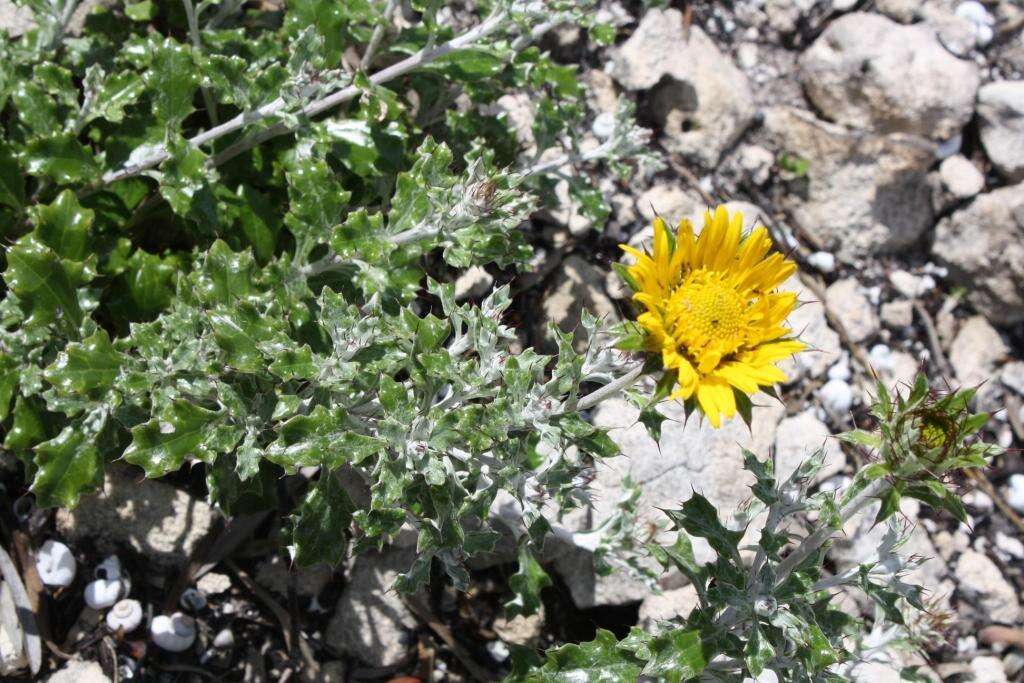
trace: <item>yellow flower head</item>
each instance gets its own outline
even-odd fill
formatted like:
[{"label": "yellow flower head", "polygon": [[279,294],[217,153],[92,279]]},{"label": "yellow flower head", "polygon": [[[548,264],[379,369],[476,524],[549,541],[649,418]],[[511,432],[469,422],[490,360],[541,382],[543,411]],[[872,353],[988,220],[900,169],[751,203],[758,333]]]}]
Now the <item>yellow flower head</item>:
[{"label": "yellow flower head", "polygon": [[703,229],[697,237],[689,220],[683,220],[673,236],[661,218],[655,218],[653,253],[647,254],[624,244],[620,247],[637,259],[628,269],[636,290],[633,299],[646,309],[636,321],[645,330],[647,349],[661,354],[664,368],[675,372],[677,386],[670,397],[685,400],[693,398],[714,427],[737,412],[737,392],[751,396],[760,387],[787,380],[785,374],[774,364],[805,348],[803,343],[790,337],[792,330],[784,325],[787,317],[797,304],[796,294],[775,289],[795,271],[795,264],[778,253],[769,253],[772,243],[765,227],[758,227],[743,236],[743,215],[720,206],[713,213],[705,212]]}]

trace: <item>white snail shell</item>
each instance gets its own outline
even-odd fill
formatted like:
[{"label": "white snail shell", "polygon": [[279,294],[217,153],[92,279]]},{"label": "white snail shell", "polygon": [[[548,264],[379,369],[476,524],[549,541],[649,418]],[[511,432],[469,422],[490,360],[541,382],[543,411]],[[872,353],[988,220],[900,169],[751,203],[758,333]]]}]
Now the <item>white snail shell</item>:
[{"label": "white snail shell", "polygon": [[179,599],[179,603],[182,608],[190,611],[197,612],[205,608],[207,601],[205,595],[200,591],[194,588],[187,588],[182,593]]},{"label": "white snail shell", "polygon": [[109,580],[100,578],[89,583],[86,587],[84,593],[84,598],[87,605],[91,608],[97,610],[104,609],[113,605],[118,601],[125,592],[123,583],[118,579]]},{"label": "white snail shell", "polygon": [[73,582],[76,572],[76,561],[69,548],[59,541],[47,540],[39,550],[36,564],[37,570],[43,583],[48,586],[59,587],[66,587]]},{"label": "white snail shell", "polygon": [[195,621],[190,617],[179,612],[175,612],[172,616],[161,615],[154,618],[150,626],[150,632],[152,640],[158,647],[171,652],[181,652],[186,650],[194,643],[196,635]]},{"label": "white snail shell", "polygon": [[138,601],[131,599],[123,599],[114,604],[111,610],[106,614],[106,624],[111,630],[116,631],[120,629],[128,633],[138,627],[141,622],[143,613],[141,605]]},{"label": "white snail shell", "polygon": [[115,555],[111,555],[104,559],[96,568],[94,572],[95,579],[106,579],[110,581],[116,580],[122,578],[122,566],[119,558]]}]

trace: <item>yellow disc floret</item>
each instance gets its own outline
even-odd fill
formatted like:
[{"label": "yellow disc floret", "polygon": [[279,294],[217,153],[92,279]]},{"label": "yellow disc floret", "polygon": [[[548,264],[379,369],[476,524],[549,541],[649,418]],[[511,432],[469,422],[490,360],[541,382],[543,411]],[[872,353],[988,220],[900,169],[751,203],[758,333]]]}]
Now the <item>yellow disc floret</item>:
[{"label": "yellow disc floret", "polygon": [[646,309],[637,319],[646,332],[648,349],[660,353],[665,368],[676,373],[677,387],[671,396],[685,400],[695,396],[698,404],[713,426],[720,426],[722,418],[732,417],[737,411],[735,391],[753,395],[760,387],[787,380],[775,363],[803,349],[806,345],[790,337],[791,331],[784,322],[797,303],[795,293],[777,291],[777,287],[795,271],[795,265],[778,253],[769,253],[772,245],[766,229],[761,226],[743,235],[743,215],[737,211],[731,216],[723,206],[705,214],[703,230],[697,236],[690,221],[683,220],[673,236],[662,219],[655,218],[653,252],[648,254],[622,244],[622,248],[637,259],[628,269],[638,288],[633,298]]}]

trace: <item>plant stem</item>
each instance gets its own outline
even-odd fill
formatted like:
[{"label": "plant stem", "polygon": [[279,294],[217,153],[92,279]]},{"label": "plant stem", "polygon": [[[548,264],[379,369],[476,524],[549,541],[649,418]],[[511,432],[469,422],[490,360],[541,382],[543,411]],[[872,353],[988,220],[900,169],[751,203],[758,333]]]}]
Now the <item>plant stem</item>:
[{"label": "plant stem", "polygon": [[360,62],[360,69],[364,71],[369,68],[383,37],[387,25],[391,22],[391,18],[397,6],[397,0],[388,0],[381,19],[375,28],[364,54]]},{"label": "plant stem", "polygon": [[[818,529],[805,538],[797,548],[792,552],[779,564],[776,575],[775,584],[780,585],[785,581],[795,568],[801,564],[806,558],[834,535],[837,529],[827,524],[822,523]],[[840,527],[874,499],[886,491],[890,486],[889,481],[883,478],[871,482],[840,511]]]},{"label": "plant stem", "polygon": [[612,397],[621,391],[633,385],[643,372],[643,363],[640,363],[625,374],[582,398],[575,403],[574,409],[578,411],[586,410],[595,406],[602,401]]},{"label": "plant stem", "polygon": [[[197,53],[202,53],[202,46],[199,28],[194,6],[191,0],[182,0],[188,23],[191,42],[194,49]],[[217,106],[209,91],[204,85],[200,88],[204,103],[211,122],[216,126],[218,122]]]},{"label": "plant stem", "polygon": [[[419,52],[372,75],[369,80],[374,85],[379,85],[404,75],[417,68],[474,43],[499,29],[507,17],[507,13],[503,11],[494,14],[469,31],[437,47]],[[189,139],[189,144],[197,147],[225,136],[251,124],[274,116],[285,109],[287,103],[283,97],[279,97],[255,110],[242,113]],[[134,176],[167,160],[171,156],[165,146],[160,146],[138,161],[104,175],[101,182],[105,185]],[[352,99],[362,93],[362,89],[352,84],[331,94],[306,104],[299,112],[303,117],[312,117]],[[278,124],[261,132],[246,149],[277,135],[284,134],[291,130],[288,126]],[[239,147],[231,155],[221,154],[216,158],[217,163],[224,162],[245,150]]]}]

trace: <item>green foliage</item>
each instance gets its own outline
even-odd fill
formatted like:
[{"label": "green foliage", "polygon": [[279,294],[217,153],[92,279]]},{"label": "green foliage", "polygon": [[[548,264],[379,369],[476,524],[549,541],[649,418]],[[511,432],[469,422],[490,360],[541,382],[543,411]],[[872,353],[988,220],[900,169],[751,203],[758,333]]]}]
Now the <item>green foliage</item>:
[{"label": "green foliage", "polygon": [[[533,613],[547,578],[534,557],[548,525],[548,503],[578,505],[576,483],[592,459],[617,454],[613,441],[571,409],[586,384],[611,382],[624,371],[623,360],[597,345],[598,325],[587,319],[592,351],[581,355],[564,338],[557,358],[519,349],[515,332],[503,324],[511,290],[499,287],[479,305],[456,304],[451,282],[462,268],[486,265],[512,274],[532,256],[522,227],[537,207],[555,202],[552,186],[565,168],[520,164],[515,132],[506,117],[483,116],[506,92],[521,91],[538,103],[539,154],[564,155],[567,164],[610,164],[619,171],[648,156],[628,105],[600,149],[580,155],[590,117],[575,69],[558,64],[532,44],[535,25],[582,19],[588,3],[482,2],[479,16],[459,14],[460,34],[440,19],[435,2],[399,30],[383,13],[386,3],[298,0],[277,13],[234,2],[197,2],[195,41],[180,7],[153,2],[103,3],[92,10],[79,37],[65,32],[74,1],[29,0],[37,27],[0,45],[0,210],[5,232],[0,337],[0,407],[5,449],[19,458],[39,504],[71,506],[100,483],[106,463],[125,461],[158,478],[188,466],[203,468],[211,499],[229,513],[277,503],[274,480],[303,472],[290,527],[291,552],[298,563],[340,562],[350,552],[383,545],[406,523],[418,533],[419,557],[397,586],[416,591],[439,566],[448,580],[465,589],[465,559],[495,547],[490,506],[501,491],[515,498],[528,518],[510,612]],[[570,188],[571,199],[598,218],[608,214],[601,195],[582,172]],[[601,540],[604,553],[626,538],[625,518]],[[366,57],[358,69],[342,60],[345,49]]]},{"label": "green foliage", "polygon": [[[662,681],[755,678],[770,670],[779,681],[845,680],[862,653],[876,655],[887,646],[920,646],[935,616],[925,614],[921,588],[902,579],[920,560],[897,553],[909,531],[890,519],[904,494],[959,515],[963,511],[947,501],[959,500],[947,483],[950,472],[976,466],[999,450],[973,439],[986,421],[966,411],[973,391],[935,393],[921,376],[907,396],[891,397],[881,385],[873,411],[881,421],[876,432],[856,431],[842,436],[847,442],[874,450],[875,460],[858,473],[850,485],[839,493],[824,491],[809,495],[808,488],[824,462],[820,453],[813,455],[784,481],[775,479],[772,463],[745,452],[744,466],[754,477],[751,502],[728,522],[720,520],[714,508],[700,494],[694,494],[677,509],[664,511],[676,533],[674,543],[651,543],[650,554],[667,570],[679,570],[695,588],[700,602],[690,614],[655,624],[651,632],[635,629],[621,641],[602,631],[593,642],[550,649],[543,660],[519,656],[509,681],[588,680],[636,681],[645,678]],[[878,505],[874,522],[888,525],[877,552],[864,563],[829,576],[823,566],[828,541],[842,533],[843,524],[872,504]],[[844,587],[861,590],[876,606],[876,617],[870,627],[834,604],[834,589]],[[706,538],[717,557],[706,565],[696,563],[691,537]],[[756,546],[741,546],[753,520],[761,520]],[[815,516],[802,535],[782,530],[800,528],[800,518],[809,512]],[[940,415],[948,418],[946,430],[926,432]],[[937,467],[935,472],[917,464],[920,458]],[[742,550],[754,551],[752,560],[743,561]]]}]

